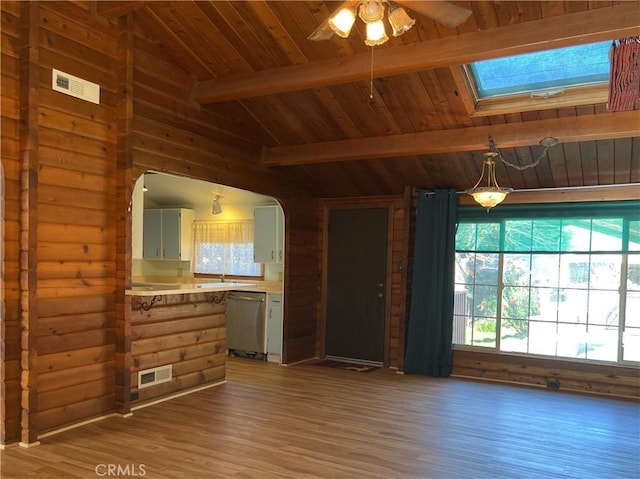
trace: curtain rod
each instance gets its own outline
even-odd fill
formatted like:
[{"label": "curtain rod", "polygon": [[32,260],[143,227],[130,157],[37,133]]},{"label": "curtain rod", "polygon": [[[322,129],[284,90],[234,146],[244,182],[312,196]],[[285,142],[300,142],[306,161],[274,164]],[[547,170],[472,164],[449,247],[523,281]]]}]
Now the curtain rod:
[{"label": "curtain rod", "polygon": [[[640,183],[622,183],[620,184],[609,185],[577,186],[572,187],[546,188],[520,189],[515,189],[510,194],[522,192],[557,192],[570,191],[585,190],[602,189],[619,188],[636,187],[640,188]],[[425,194],[427,196],[435,194],[435,191],[426,191]],[[456,194],[466,194],[466,190],[462,190],[460,191],[456,191]]]}]

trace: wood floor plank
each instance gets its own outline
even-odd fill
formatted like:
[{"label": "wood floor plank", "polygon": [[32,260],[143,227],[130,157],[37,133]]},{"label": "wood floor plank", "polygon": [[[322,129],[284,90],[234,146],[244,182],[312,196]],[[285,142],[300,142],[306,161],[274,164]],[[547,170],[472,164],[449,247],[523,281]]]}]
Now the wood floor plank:
[{"label": "wood floor plank", "polygon": [[640,475],[640,406],[634,402],[498,384],[404,375],[384,369],[363,373],[310,365],[283,366],[241,358],[229,358],[228,383],[141,409],[128,418],[110,418],[41,439],[42,445],[29,449],[11,448],[1,452],[0,475],[3,479],[81,479],[98,477],[109,464],[127,473],[110,477],[144,477],[152,479],[215,479],[219,478],[258,479],[343,478],[372,479],[504,479],[595,478],[637,479]]}]

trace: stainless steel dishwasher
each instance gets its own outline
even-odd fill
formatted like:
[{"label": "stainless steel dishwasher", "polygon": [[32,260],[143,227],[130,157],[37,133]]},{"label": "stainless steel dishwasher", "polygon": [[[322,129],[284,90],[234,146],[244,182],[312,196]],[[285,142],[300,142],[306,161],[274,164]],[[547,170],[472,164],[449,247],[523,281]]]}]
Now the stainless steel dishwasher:
[{"label": "stainless steel dishwasher", "polygon": [[231,291],[227,292],[226,307],[227,333],[227,348],[230,355],[248,357],[259,359],[266,359],[267,355],[266,344],[266,322],[265,305],[266,294],[257,292]]}]

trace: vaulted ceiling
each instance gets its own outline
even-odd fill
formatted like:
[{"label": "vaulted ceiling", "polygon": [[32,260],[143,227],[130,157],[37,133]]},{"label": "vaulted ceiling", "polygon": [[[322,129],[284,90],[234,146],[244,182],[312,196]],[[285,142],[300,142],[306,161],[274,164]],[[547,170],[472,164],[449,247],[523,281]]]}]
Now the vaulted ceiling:
[{"label": "vaulted ceiling", "polygon": [[310,42],[307,37],[342,3],[311,1],[183,1],[167,2],[98,2],[98,13],[112,17],[133,10],[136,24],[165,49],[169,57],[193,78],[193,98],[206,109],[219,115],[242,119],[246,126],[242,130],[243,140],[261,147],[263,164],[280,169],[322,197],[400,194],[406,186],[431,188],[452,187],[463,190],[473,185],[479,176],[488,136],[492,136],[508,162],[523,165],[533,162],[543,150],[537,142],[550,135],[560,141],[536,167],[522,171],[497,163],[497,175],[502,185],[525,189],[640,183],[640,105],[630,112],[606,112],[606,97],[598,95],[559,98],[560,104],[540,97],[513,107],[479,112],[461,73],[461,65],[473,61],[550,48],[640,35],[640,10],[636,2],[584,1],[463,1],[449,2],[471,11],[470,17],[456,28],[447,27],[411,9],[411,2],[403,2],[417,23],[407,33],[373,49],[364,45],[364,26],[357,22],[349,37]]}]

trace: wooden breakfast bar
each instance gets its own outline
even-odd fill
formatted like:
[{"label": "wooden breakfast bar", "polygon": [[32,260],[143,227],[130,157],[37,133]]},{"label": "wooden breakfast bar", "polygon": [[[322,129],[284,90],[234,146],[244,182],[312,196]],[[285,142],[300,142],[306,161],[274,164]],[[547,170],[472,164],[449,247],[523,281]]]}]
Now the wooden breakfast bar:
[{"label": "wooden breakfast bar", "polygon": [[[130,347],[130,404],[134,407],[147,402],[171,397],[177,394],[224,382],[226,375],[226,292],[251,288],[253,283],[198,283],[176,284],[134,283],[131,289],[126,291],[129,315]],[[157,380],[148,383],[149,378]]]}]

